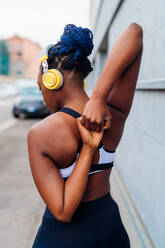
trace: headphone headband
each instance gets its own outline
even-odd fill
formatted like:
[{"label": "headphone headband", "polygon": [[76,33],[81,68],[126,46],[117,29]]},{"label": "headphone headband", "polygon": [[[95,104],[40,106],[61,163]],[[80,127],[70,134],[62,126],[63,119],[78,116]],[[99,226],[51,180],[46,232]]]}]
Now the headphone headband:
[{"label": "headphone headband", "polygon": [[54,46],[54,44],[49,44],[49,45],[45,47],[41,50],[40,57],[40,61],[42,64],[43,61],[48,59],[48,52],[50,48]]},{"label": "headphone headband", "polygon": [[50,48],[54,46],[54,44],[51,44],[47,46],[41,50],[40,57],[40,61],[42,65],[43,69],[43,71],[44,73],[48,71],[48,65],[47,61],[48,57],[48,52]]}]

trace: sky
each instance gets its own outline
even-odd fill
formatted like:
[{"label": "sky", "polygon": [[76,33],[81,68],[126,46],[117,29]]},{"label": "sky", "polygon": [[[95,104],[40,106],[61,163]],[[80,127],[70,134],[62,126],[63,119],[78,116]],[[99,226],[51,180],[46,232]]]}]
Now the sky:
[{"label": "sky", "polygon": [[78,26],[86,27],[90,28],[89,20],[89,16],[90,0],[27,0],[3,0],[0,4],[0,39],[4,39],[12,36],[16,34],[22,37],[27,38],[35,42],[39,43],[41,47],[46,46],[52,43],[56,43],[59,39],[61,35],[66,24],[72,23]]}]

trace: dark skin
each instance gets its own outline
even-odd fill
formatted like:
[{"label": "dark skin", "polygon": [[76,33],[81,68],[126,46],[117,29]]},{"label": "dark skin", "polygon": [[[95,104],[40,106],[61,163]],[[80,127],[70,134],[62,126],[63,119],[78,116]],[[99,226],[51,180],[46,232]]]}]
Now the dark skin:
[{"label": "dark skin", "polygon": [[[109,150],[115,150],[121,139],[124,128],[125,122],[129,113],[132,103],[139,71],[142,53],[142,28],[138,25],[133,23],[123,32],[116,42],[114,46],[97,83],[91,98],[89,99],[83,88],[83,79],[81,75],[72,71],[62,71],[64,79],[64,83],[61,89],[55,91],[46,89],[42,82],[42,71],[39,71],[38,79],[38,83],[45,101],[50,110],[54,113],[31,128],[28,134],[28,147],[31,170],[37,188],[46,205],[57,219],[64,222],[70,221],[80,202],[90,201],[98,198],[109,192],[110,188],[109,179],[111,169],[106,170],[89,176],[89,172],[91,164],[97,164],[99,160],[99,151],[97,150],[100,140],[102,140],[105,148]],[[72,173],[68,179],[64,182],[58,168],[65,168],[74,162],[79,146],[79,144],[82,139],[82,146],[78,160]],[[64,113],[56,111],[65,106],[72,108],[84,116],[76,120],[76,119]]]}]

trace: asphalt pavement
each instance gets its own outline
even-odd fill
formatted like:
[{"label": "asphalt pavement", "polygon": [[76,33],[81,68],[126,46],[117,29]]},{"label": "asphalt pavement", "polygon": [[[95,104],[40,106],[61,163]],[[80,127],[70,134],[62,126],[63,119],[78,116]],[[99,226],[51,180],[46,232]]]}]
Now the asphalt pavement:
[{"label": "asphalt pavement", "polygon": [[40,224],[42,216],[45,206],[35,186],[31,175],[27,151],[27,132],[32,125],[39,121],[39,119],[32,119],[18,120],[13,118],[11,114],[11,107],[12,105],[10,101],[6,104],[0,101],[0,111],[1,115],[0,120],[0,248],[29,248],[31,247],[38,228]]},{"label": "asphalt pavement", "polygon": [[5,99],[1,98],[0,101],[0,126],[5,123],[11,119],[12,119],[12,113],[11,115],[12,107],[13,99],[9,98],[11,99]]}]

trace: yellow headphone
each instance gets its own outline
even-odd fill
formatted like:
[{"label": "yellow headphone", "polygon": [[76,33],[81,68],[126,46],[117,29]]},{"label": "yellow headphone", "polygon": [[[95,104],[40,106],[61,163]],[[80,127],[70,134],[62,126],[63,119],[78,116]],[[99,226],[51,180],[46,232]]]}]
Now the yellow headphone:
[{"label": "yellow headphone", "polygon": [[51,44],[41,50],[40,58],[40,62],[41,62],[43,68],[43,72],[44,72],[42,77],[42,81],[45,87],[52,90],[58,89],[62,87],[63,83],[63,77],[60,71],[56,69],[49,69],[48,71],[48,65],[47,61],[48,57],[48,50],[55,44]]},{"label": "yellow headphone", "polygon": [[[63,84],[63,78],[62,74],[59,70],[55,69],[49,69],[48,71],[48,65],[47,61],[48,57],[48,50],[55,44],[51,44],[41,50],[40,58],[40,62],[41,62],[43,68],[43,72],[44,72],[42,77],[42,81],[45,87],[51,90],[55,90],[61,88]],[[84,88],[86,88],[86,83],[84,80]]]},{"label": "yellow headphone", "polygon": [[63,77],[60,71],[59,71],[55,69],[51,69],[46,72],[44,74],[43,72],[42,81],[45,87],[52,90],[59,89],[63,84]]}]

